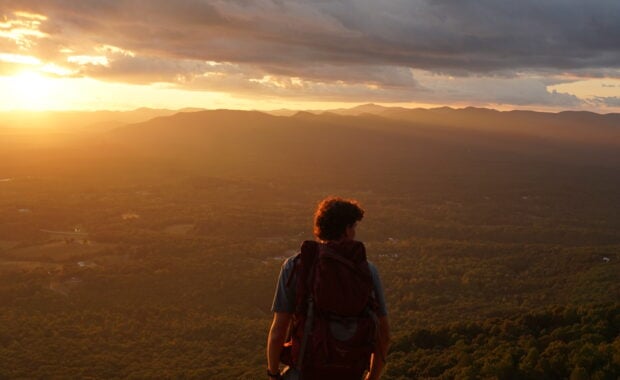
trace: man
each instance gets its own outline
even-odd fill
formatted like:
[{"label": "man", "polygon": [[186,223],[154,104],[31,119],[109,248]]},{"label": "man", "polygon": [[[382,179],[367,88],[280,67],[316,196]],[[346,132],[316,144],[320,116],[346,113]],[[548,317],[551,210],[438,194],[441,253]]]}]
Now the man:
[{"label": "man", "polygon": [[[389,342],[389,327],[384,295],[380,279],[376,267],[366,260],[363,244],[354,240],[357,224],[363,217],[364,211],[356,201],[334,197],[330,197],[320,202],[314,216],[314,234],[318,241],[315,255],[328,254],[338,251],[346,257],[347,249],[354,255],[363,251],[362,259],[358,260],[359,267],[369,272],[367,279],[371,279],[369,303],[375,305],[372,313],[376,334],[369,352],[369,363],[363,363],[364,368],[369,368],[364,380],[378,380],[385,363]],[[290,327],[295,328],[294,322],[298,322],[300,305],[305,306],[306,299],[300,301],[297,297],[299,290],[299,277],[303,276],[298,272],[300,255],[285,260],[280,273],[272,308],[274,315],[267,342],[268,377],[272,380],[279,378],[280,358]],[[310,368],[303,371],[303,380],[324,380],[330,377],[346,380],[343,375],[319,375]],[[307,339],[298,337],[304,333],[305,326],[297,327],[302,332],[297,334],[298,341]],[[363,375],[351,374],[351,380],[359,380]],[[302,344],[298,352],[311,349]],[[306,357],[311,356],[311,352],[306,352]]]}]

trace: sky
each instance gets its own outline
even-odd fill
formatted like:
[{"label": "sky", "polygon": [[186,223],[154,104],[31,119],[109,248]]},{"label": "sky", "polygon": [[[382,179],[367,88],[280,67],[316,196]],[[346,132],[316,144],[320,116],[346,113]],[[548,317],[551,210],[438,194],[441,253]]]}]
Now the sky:
[{"label": "sky", "polygon": [[217,1],[195,0],[0,0],[0,109],[62,110],[129,109],[143,107],[176,109],[186,107],[256,109],[328,109],[367,103],[410,107],[473,106],[501,109],[530,109],[547,111],[588,110],[601,113],[620,112],[620,3],[616,0],[328,0],[227,0]]}]

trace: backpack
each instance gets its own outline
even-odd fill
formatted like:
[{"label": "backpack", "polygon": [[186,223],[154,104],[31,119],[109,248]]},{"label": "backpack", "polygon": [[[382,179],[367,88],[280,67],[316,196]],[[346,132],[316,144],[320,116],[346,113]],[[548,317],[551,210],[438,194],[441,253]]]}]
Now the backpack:
[{"label": "backpack", "polygon": [[296,306],[289,335],[290,339],[285,345],[283,362],[298,370],[302,375],[302,379],[341,380],[360,379],[369,365],[371,355],[377,342],[378,322],[376,314],[378,306],[373,295],[374,286],[363,243],[356,241],[320,244],[314,241],[305,241],[301,247],[301,251],[295,258],[295,266],[287,282],[291,287],[290,281],[296,274]]}]

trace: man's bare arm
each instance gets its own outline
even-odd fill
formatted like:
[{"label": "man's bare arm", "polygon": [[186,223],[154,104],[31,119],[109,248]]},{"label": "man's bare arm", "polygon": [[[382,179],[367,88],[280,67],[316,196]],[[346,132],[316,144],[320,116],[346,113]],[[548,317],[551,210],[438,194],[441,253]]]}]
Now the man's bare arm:
[{"label": "man's bare arm", "polygon": [[291,313],[277,312],[274,315],[267,342],[267,355],[268,369],[270,373],[277,373],[279,370],[281,348],[285,342],[286,336],[292,315]]},{"label": "man's bare arm", "polygon": [[389,347],[390,339],[389,323],[386,315],[379,318],[379,340],[375,346],[375,350],[371,357],[370,370],[365,380],[379,380],[383,369],[385,365],[385,360],[386,360]]}]

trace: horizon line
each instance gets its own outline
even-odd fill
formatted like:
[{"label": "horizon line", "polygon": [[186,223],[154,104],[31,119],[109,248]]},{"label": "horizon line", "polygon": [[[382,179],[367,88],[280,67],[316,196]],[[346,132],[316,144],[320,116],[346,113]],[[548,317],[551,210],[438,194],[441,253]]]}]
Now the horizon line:
[{"label": "horizon line", "polygon": [[[358,103],[349,107],[315,108],[245,108],[241,107],[237,108],[206,108],[200,107],[160,108],[144,106],[135,108],[121,109],[0,109],[0,113],[4,114],[19,113],[37,114],[62,113],[95,113],[102,112],[125,113],[140,111],[165,111],[188,112],[215,111],[233,111],[270,113],[281,112],[296,112],[323,113],[332,111],[353,110],[357,108],[373,106],[388,109],[425,110],[450,109],[456,111],[460,110],[473,109],[489,110],[503,113],[506,112],[533,112],[540,113],[557,114],[569,112],[580,113],[588,113],[600,115],[609,115],[620,114],[620,112],[608,112],[604,113],[586,109],[542,109],[539,107],[525,107],[521,108],[466,105],[461,106],[439,105],[433,105],[409,107],[402,105],[385,105],[386,103],[365,102],[367,103]],[[365,113],[372,114],[370,111]]]}]

